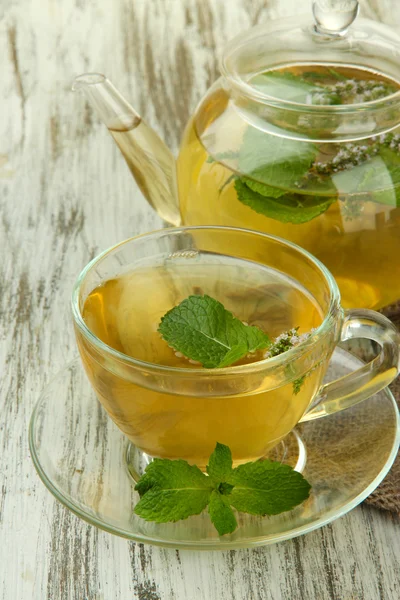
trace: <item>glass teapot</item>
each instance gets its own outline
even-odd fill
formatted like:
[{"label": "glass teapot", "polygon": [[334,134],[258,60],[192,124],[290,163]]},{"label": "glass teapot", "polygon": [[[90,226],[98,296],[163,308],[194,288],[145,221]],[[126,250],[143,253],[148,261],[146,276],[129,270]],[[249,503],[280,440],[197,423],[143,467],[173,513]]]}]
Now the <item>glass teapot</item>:
[{"label": "glass teapot", "polygon": [[186,128],[177,160],[159,137],[142,119],[103,75],[85,74],[76,78],[73,89],[81,89],[111,133],[144,195],[157,212],[169,223],[191,225],[207,224],[239,226],[278,235],[299,244],[320,259],[332,272],[340,286],[344,307],[379,308],[400,299],[400,39],[390,28],[369,20],[357,19],[358,5],[357,0],[318,0],[313,4],[314,22],[308,17],[272,21],[235,38],[226,48],[221,61],[221,76],[203,98]]}]

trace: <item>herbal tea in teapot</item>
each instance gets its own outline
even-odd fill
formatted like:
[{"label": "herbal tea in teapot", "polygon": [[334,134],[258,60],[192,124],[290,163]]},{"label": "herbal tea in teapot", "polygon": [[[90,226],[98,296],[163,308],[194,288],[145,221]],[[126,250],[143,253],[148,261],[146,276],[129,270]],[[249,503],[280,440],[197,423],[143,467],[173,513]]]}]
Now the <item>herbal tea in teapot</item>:
[{"label": "herbal tea in teapot", "polygon": [[379,308],[400,299],[400,38],[390,28],[368,20],[353,21],[357,14],[357,1],[315,0],[314,5],[315,24],[305,17],[272,21],[236,38],[227,46],[221,61],[222,78],[215,82],[197,108],[186,129],[177,160],[158,136],[140,117],[104,76],[96,74],[82,75],[75,80],[74,89],[81,89],[100,115],[121,150],[134,177],[149,202],[166,221],[175,225],[233,225],[278,235],[294,242],[310,251],[328,267],[338,281],[344,307]]},{"label": "herbal tea in teapot", "polygon": [[[186,131],[178,161],[178,179],[181,214],[184,224],[208,224],[233,225],[260,230],[290,239],[313,253],[333,272],[339,285],[345,306],[381,307],[400,297],[400,275],[399,271],[400,245],[400,189],[394,190],[393,180],[400,178],[400,136],[390,132],[354,142],[314,143],[275,136],[244,122],[239,129],[237,115],[225,91],[217,90],[199,109]],[[373,71],[333,65],[296,65],[256,75],[250,83],[267,94],[314,105],[347,105],[379,99],[399,91],[399,83]],[[224,150],[218,150],[222,137]]]}]

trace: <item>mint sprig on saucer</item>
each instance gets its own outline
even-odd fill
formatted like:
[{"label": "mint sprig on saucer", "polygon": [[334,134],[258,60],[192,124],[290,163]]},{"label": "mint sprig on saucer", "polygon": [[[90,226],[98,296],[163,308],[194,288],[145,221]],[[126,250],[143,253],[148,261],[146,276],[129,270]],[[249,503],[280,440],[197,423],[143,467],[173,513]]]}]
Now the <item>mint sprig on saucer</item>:
[{"label": "mint sprig on saucer", "polygon": [[233,468],[231,450],[225,445],[217,443],[214,451],[210,456],[207,468],[207,475],[196,466],[190,465],[183,460],[154,459],[147,467],[135,488],[141,497],[134,510],[140,518],[159,523],[174,522],[199,514],[207,507],[212,522],[220,535],[231,533],[237,528],[237,520],[233,508],[240,512],[261,516],[278,514],[292,509],[308,498],[311,487],[304,477],[287,465],[267,460],[251,462]]}]

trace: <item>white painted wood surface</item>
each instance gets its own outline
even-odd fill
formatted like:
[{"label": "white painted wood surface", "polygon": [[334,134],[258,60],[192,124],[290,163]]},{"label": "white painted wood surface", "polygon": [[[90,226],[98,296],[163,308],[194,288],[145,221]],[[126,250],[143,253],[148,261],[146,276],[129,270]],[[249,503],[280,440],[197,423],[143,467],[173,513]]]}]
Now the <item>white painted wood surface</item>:
[{"label": "white painted wood surface", "polygon": [[[159,219],[146,204],[107,133],[83,101],[69,91],[73,76],[88,70],[105,72],[175,150],[186,118],[217,73],[216,58],[227,39],[250,25],[282,15],[308,11],[310,0],[5,0],[0,5],[0,71],[1,75],[0,162],[0,382],[0,600],[128,600],[326,600],[397,600],[400,596],[400,530],[398,517],[363,506],[331,525],[296,540],[260,549],[221,553],[178,552],[136,545],[97,530],[72,515],[54,500],[37,477],[28,453],[27,427],[34,403],[46,382],[76,354],[70,318],[69,299],[72,285],[80,269],[100,250],[128,236],[162,226]],[[400,0],[364,0],[363,14],[400,27]]]}]

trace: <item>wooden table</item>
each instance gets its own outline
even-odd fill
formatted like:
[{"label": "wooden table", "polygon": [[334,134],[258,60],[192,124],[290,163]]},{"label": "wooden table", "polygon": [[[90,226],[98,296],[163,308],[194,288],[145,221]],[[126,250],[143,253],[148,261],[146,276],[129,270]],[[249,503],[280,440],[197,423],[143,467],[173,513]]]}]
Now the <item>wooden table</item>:
[{"label": "wooden table", "polygon": [[[31,411],[42,387],[77,353],[72,332],[69,301],[71,288],[80,269],[101,250],[129,236],[161,227],[161,221],[144,201],[106,130],[82,99],[69,91],[72,77],[88,70],[106,73],[175,150],[188,115],[217,74],[217,57],[226,41],[240,30],[275,17],[309,10],[310,0],[171,0],[17,0],[2,3],[0,46],[1,82],[0,191],[0,288],[0,367],[0,465],[0,600],[112,600],[117,599],[160,600],[303,600],[394,600],[400,598],[400,521],[388,513],[361,506],[333,524],[300,538],[271,547],[219,553],[165,550],[131,543],[90,527],[57,503],[39,480],[29,456],[27,430]],[[364,15],[400,26],[399,0],[364,0]]]}]

